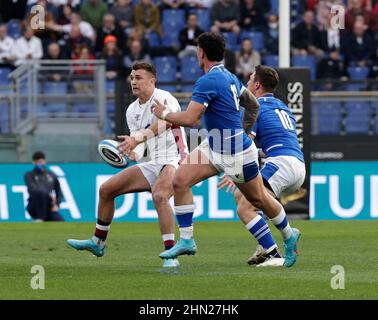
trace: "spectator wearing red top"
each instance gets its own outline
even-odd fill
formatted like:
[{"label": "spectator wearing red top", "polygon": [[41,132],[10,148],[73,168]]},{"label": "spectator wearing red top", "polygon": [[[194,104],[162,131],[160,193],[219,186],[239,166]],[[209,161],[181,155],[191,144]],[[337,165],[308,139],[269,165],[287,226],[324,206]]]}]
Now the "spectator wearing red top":
[{"label": "spectator wearing red top", "polygon": [[91,53],[89,47],[85,45],[82,45],[79,50],[78,55],[74,55],[73,59],[71,60],[81,60],[86,61],[79,65],[75,65],[74,69],[75,69],[74,73],[75,75],[84,76],[90,76],[94,74],[94,70],[93,66],[94,65],[89,62],[95,60],[95,56]]},{"label": "spectator wearing red top", "polygon": [[345,15],[345,26],[348,32],[354,31],[353,30],[356,17],[356,16],[361,15],[363,16],[366,24],[370,28],[375,31],[377,31],[377,18],[372,11],[365,9],[361,0],[351,0],[350,5],[350,9],[348,9]]}]

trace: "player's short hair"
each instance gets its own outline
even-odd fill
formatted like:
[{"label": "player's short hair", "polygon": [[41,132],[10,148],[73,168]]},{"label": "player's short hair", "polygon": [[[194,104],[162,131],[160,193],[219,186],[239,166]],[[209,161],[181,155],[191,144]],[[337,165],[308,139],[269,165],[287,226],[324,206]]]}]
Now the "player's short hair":
[{"label": "player's short hair", "polygon": [[220,34],[212,32],[205,32],[200,35],[198,39],[198,46],[202,49],[203,49],[209,61],[222,61],[224,57],[225,51],[225,41],[224,37]]},{"label": "player's short hair", "polygon": [[45,156],[45,154],[43,152],[39,151],[35,152],[32,156],[32,160],[35,161],[41,159],[46,159]]},{"label": "player's short hair", "polygon": [[144,70],[148,72],[153,75],[156,80],[157,76],[157,73],[155,68],[152,64],[145,62],[137,62],[133,64],[132,69],[133,70]]},{"label": "player's short hair", "polygon": [[270,91],[274,91],[278,85],[279,81],[279,77],[277,71],[273,68],[267,66],[260,65],[255,67],[255,81],[261,82],[260,83],[265,90]]}]

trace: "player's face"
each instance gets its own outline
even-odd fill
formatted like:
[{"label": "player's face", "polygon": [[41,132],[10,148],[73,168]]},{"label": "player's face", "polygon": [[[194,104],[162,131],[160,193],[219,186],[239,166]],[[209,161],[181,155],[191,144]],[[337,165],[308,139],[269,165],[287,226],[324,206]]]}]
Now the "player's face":
[{"label": "player's face", "polygon": [[255,81],[255,73],[252,73],[249,80],[247,84],[247,88],[254,94],[255,94],[257,89],[258,89],[259,85],[259,83]]},{"label": "player's face", "polygon": [[135,96],[139,97],[139,96],[144,94],[149,89],[154,86],[155,82],[154,78],[150,73],[145,70],[140,69],[138,70],[134,70],[132,71],[130,76],[132,91]]}]

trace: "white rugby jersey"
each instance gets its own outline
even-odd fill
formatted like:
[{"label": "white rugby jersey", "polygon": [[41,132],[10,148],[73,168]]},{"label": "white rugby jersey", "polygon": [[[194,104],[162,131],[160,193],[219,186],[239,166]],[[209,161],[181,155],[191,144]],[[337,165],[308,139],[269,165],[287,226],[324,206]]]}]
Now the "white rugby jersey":
[{"label": "white rugby jersey", "polygon": [[[146,142],[147,147],[150,160],[154,162],[169,161],[180,156],[182,160],[188,153],[188,150],[185,131],[183,127],[173,125],[173,126],[159,135],[149,139]],[[140,104],[139,99],[130,104],[126,112],[126,119],[131,135],[135,132],[139,130],[148,128],[153,123],[159,119],[152,113],[152,108],[155,98],[162,103],[172,112],[180,112],[181,110],[180,106],[176,98],[172,96],[172,94],[167,91],[155,88],[154,92],[148,101],[144,104]]]}]

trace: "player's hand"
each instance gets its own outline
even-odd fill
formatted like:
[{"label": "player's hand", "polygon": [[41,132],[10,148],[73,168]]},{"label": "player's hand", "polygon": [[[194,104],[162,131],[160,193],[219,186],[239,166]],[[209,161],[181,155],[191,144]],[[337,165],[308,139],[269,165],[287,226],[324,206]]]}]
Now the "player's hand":
[{"label": "player's hand", "polygon": [[160,119],[162,119],[162,114],[165,109],[166,111],[166,108],[162,103],[155,99],[154,98],[154,103],[152,107],[152,111],[155,115],[157,117]]},{"label": "player's hand", "polygon": [[134,137],[131,137],[127,135],[122,135],[124,136],[118,136],[119,139],[124,140],[119,144],[118,149],[121,153],[124,157],[124,155],[129,155],[131,152],[138,144]]},{"label": "player's hand", "polygon": [[231,190],[232,193],[234,193],[236,189],[236,185],[235,184],[228,176],[224,175],[221,177],[221,181],[217,184],[218,190],[222,190],[222,189],[227,187],[226,191],[227,193]]}]

